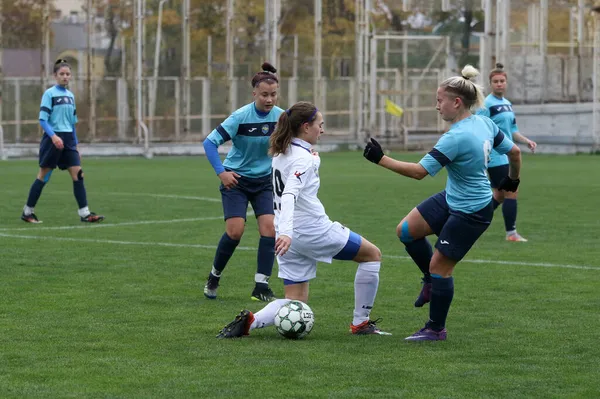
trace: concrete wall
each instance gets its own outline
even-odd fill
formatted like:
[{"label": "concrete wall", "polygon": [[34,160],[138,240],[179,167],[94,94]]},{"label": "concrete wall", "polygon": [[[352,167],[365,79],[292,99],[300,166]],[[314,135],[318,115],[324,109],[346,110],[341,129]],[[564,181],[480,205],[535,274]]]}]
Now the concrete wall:
[{"label": "concrete wall", "polygon": [[543,153],[564,153],[591,152],[594,143],[592,103],[562,103],[558,104],[528,105],[514,105],[513,107],[520,132],[538,143],[538,152]]}]

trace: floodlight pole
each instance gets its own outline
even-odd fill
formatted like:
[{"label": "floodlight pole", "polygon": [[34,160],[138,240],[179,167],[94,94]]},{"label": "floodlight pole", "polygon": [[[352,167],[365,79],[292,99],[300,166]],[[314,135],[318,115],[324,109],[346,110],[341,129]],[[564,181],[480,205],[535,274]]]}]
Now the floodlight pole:
[{"label": "floodlight pole", "polygon": [[592,118],[593,132],[593,146],[592,150],[596,153],[600,148],[600,87],[597,86],[600,84],[600,17],[600,0],[597,0],[592,9],[592,14],[594,18],[593,58],[593,76],[592,80],[593,90],[593,114]]}]

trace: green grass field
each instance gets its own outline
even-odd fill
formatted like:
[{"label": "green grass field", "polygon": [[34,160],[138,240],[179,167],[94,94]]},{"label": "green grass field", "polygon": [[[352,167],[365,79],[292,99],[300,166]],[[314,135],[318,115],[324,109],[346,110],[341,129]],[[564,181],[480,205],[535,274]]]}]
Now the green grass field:
[{"label": "green grass field", "polygon": [[[358,152],[322,154],[320,197],[332,220],[338,220],[378,245],[384,253],[379,292],[372,316],[384,318],[380,325],[394,336],[351,336],[348,331],[353,307],[354,262],[321,263],[318,278],[311,283],[310,305],[317,316],[314,330],[305,340],[287,341],[270,328],[254,331],[251,337],[237,340],[216,340],[214,335],[244,307],[257,312],[263,305],[250,300],[258,241],[255,219],[250,215],[245,236],[224,274],[217,301],[205,300],[201,291],[224,227],[217,179],[205,158],[83,159],[90,209],[107,216],[103,225],[83,225],[79,220],[68,174],[55,172],[35,210],[43,225],[28,225],[18,219],[37,169],[36,160],[2,162],[0,166],[2,193],[0,212],[0,398],[314,398],[395,398],[600,398],[599,346],[600,228],[600,158],[592,156],[525,156],[519,204],[518,231],[531,241],[527,243],[505,243],[500,209],[490,228],[455,271],[455,297],[448,321],[448,341],[410,344],[402,340],[422,326],[428,315],[427,308],[415,309],[412,304],[420,288],[420,275],[395,236],[396,223],[418,202],[443,188],[446,174],[420,181],[406,179],[366,162]],[[271,283],[276,294],[283,294],[283,284],[275,277]],[[420,155],[410,154],[403,157],[416,162]]]}]

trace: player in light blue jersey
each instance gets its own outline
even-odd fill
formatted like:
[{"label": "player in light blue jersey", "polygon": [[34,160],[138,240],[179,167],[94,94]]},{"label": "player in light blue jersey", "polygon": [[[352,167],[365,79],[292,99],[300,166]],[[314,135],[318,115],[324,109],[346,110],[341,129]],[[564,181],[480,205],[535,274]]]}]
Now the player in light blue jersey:
[{"label": "player in light blue jersey", "polygon": [[30,223],[42,223],[35,214],[34,209],[41,195],[44,186],[48,182],[52,172],[57,166],[62,170],[68,170],[73,182],[73,190],[78,206],[78,212],[81,221],[93,223],[102,221],[104,217],[91,212],[88,207],[87,197],[83,179],[84,179],[75,127],[77,119],[75,100],[73,93],[67,89],[71,76],[71,68],[65,59],[58,59],[54,65],[53,69],[56,85],[46,90],[42,97],[39,116],[40,124],[44,132],[40,145],[39,156],[39,172],[30,189],[28,198],[21,217],[23,221]]},{"label": "player in light blue jersey", "polygon": [[[209,135],[203,143],[206,155],[221,182],[220,189],[222,199],[226,229],[219,242],[214,259],[212,268],[204,288],[204,295],[211,300],[216,298],[221,275],[239,243],[244,232],[248,203],[251,203],[257,220],[260,237],[258,245],[257,266],[254,289],[251,295],[252,299],[268,302],[276,299],[268,284],[273,269],[275,240],[273,198],[273,189],[271,175],[271,158],[268,153],[269,139],[283,110],[276,106],[279,86],[275,67],[265,62],[261,71],[254,75],[252,82],[254,101],[236,110]],[[223,163],[219,158],[218,147],[228,141],[233,143]]]},{"label": "player in light blue jersey", "polygon": [[[496,68],[491,71],[489,77],[492,93],[486,97],[483,107],[478,110],[477,114],[490,117],[503,133],[517,143],[526,144],[533,153],[536,148],[537,144],[520,133],[516,121],[511,102],[504,97],[507,81],[507,76],[502,63],[497,63]],[[508,160],[507,156],[496,151],[492,151],[488,168],[488,172],[494,196],[493,205],[495,210],[501,203],[505,225],[507,241],[520,242],[528,241],[518,233],[516,228],[517,210],[517,198],[518,192],[508,192],[497,188],[500,182],[508,173]]]},{"label": "player in light blue jersey", "polygon": [[[480,73],[468,64],[462,71],[462,76],[450,78],[441,83],[437,91],[437,109],[443,120],[451,124],[449,131],[442,136],[432,150],[417,163],[401,162],[385,156],[380,145],[373,138],[366,146],[364,155],[368,160],[402,175],[420,180],[428,175],[435,176],[443,167],[447,167],[448,177],[445,190],[427,199],[410,211],[397,226],[397,234],[408,253],[423,273],[423,287],[415,303],[415,307],[421,307],[430,301],[429,319],[424,328],[405,339],[409,341],[446,340],[445,324],[454,293],[454,281],[452,275],[454,268],[488,227],[493,217],[492,194],[486,173],[488,160],[493,147],[501,154],[508,154],[510,165],[509,174],[499,186],[506,191],[517,191],[521,160],[519,148],[487,117],[472,115],[472,110],[479,108],[483,101],[481,89],[470,80]],[[426,237],[432,234],[438,235],[434,253]]]}]

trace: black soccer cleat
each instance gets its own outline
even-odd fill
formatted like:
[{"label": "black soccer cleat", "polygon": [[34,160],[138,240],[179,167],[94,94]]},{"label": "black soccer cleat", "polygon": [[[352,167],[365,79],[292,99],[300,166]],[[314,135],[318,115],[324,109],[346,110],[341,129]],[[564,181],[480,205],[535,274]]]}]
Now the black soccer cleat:
[{"label": "black soccer cleat", "polygon": [[251,295],[251,299],[256,301],[269,302],[273,301],[273,300],[277,299],[274,294],[270,288],[268,284],[262,283],[256,283],[255,287]]},{"label": "black soccer cleat", "polygon": [[80,218],[81,222],[94,223],[100,222],[104,220],[104,216],[100,215],[96,215],[95,213],[91,212],[91,213],[84,217],[82,217]]},{"label": "black soccer cleat", "polygon": [[249,335],[250,327],[254,320],[254,314],[248,310],[242,310],[239,315],[236,316],[234,320],[225,326],[216,337],[220,339],[227,338],[237,338]]},{"label": "black soccer cleat", "polygon": [[22,220],[28,223],[38,224],[43,222],[41,221],[40,221],[34,213],[32,213],[29,215],[25,215],[25,213],[23,213],[21,217]]}]

